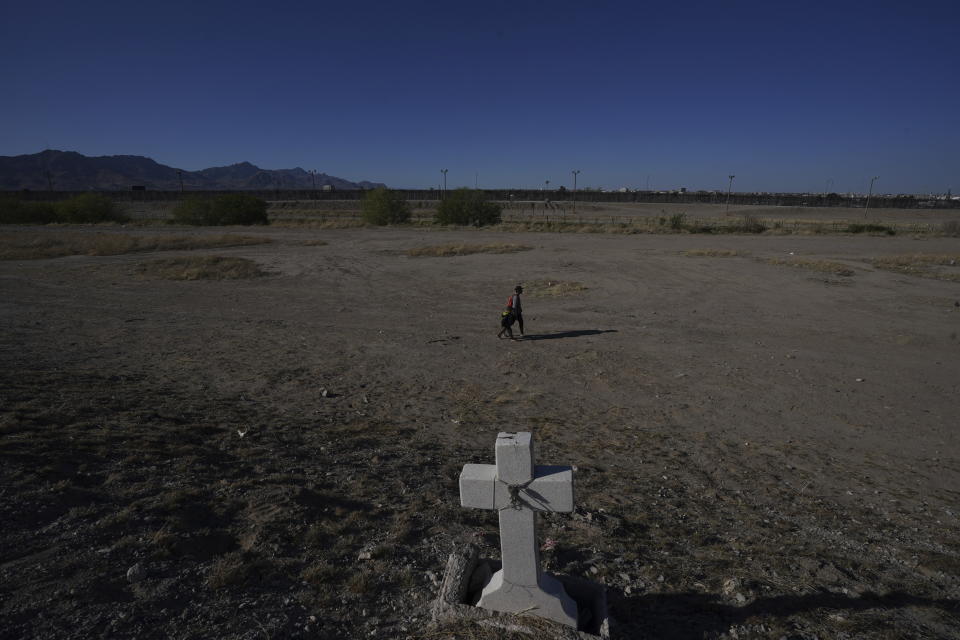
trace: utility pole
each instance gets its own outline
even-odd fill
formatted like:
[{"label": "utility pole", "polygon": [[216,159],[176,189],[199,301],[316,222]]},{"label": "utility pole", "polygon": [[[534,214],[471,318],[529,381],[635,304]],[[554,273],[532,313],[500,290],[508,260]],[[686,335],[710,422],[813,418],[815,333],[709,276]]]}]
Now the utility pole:
[{"label": "utility pole", "polygon": [[865,213],[864,214],[865,219],[867,216],[867,212],[872,194],[873,187],[874,183],[880,176],[875,176],[871,178],[869,190],[864,209]]},{"label": "utility pole", "polygon": [[441,169],[442,179],[441,200],[444,200],[447,187],[447,182],[446,178],[448,169]]},{"label": "utility pole", "polygon": [[725,215],[729,215],[729,208],[730,196],[732,188],[732,183],[736,175],[729,175],[728,191],[726,201],[726,206]]},{"label": "utility pole", "polygon": [[182,170],[178,169],[177,168],[177,172],[180,188],[181,195],[184,191],[184,189],[182,177]]},{"label": "utility pole", "polygon": [[577,184],[577,176],[580,172],[580,170],[572,170],[571,172],[573,176],[573,214],[576,215],[576,206]]},{"label": "utility pole", "polygon": [[315,170],[310,170],[309,172],[311,176],[312,186],[313,191],[316,191],[316,184],[315,180],[316,176],[316,170],[314,169]]}]

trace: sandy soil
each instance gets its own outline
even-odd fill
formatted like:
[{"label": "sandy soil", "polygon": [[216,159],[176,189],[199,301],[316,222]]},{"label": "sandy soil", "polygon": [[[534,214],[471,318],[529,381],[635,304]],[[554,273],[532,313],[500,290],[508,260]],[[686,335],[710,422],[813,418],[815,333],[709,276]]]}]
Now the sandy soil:
[{"label": "sandy soil", "polygon": [[[0,638],[268,638],[421,637],[447,554],[466,540],[498,557],[495,514],[459,508],[457,476],[464,462],[492,462],[494,437],[500,430],[532,430],[542,463],[577,465],[577,513],[543,518],[541,535],[557,542],[543,557],[551,570],[607,583],[616,638],[960,638],[960,436],[958,432],[960,284],[876,270],[864,259],[903,253],[959,253],[960,240],[948,238],[538,234],[402,229],[311,230],[267,228],[242,233],[265,234],[273,243],[199,253],[250,258],[271,275],[248,280],[175,282],[141,277],[136,266],[161,254],[66,258],[0,263],[0,522]],[[579,282],[587,289],[564,296],[524,297],[527,338],[516,342],[496,339],[498,312],[516,282]],[[447,258],[407,258],[409,248],[453,242],[526,244],[532,251]],[[758,259],[792,257],[843,262],[855,271],[847,277],[765,263]],[[733,257],[687,256],[693,249],[733,250]]]}]

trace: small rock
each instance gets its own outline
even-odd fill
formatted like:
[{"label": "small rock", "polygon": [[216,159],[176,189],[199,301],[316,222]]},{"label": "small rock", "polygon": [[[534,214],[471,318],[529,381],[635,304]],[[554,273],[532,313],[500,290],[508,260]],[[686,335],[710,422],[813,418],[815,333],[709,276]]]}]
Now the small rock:
[{"label": "small rock", "polygon": [[662,583],[666,580],[665,579],[663,575],[659,575],[657,579],[658,583]]},{"label": "small rock", "polygon": [[730,578],[724,582],[722,587],[724,595],[731,596],[740,586],[740,581],[736,578]]},{"label": "small rock", "polygon": [[358,554],[358,560],[370,560],[372,557],[372,553],[369,551],[363,551]]},{"label": "small rock", "polygon": [[596,575],[599,571],[597,567],[595,566],[591,566],[590,569],[590,573]]},{"label": "small rock", "polygon": [[426,577],[430,580],[432,584],[437,585],[439,582],[437,575],[432,571],[427,571],[426,573]]},{"label": "small rock", "polygon": [[136,583],[141,581],[147,577],[147,570],[142,564],[136,563],[128,569],[126,574],[127,580],[131,583]]},{"label": "small rock", "polygon": [[326,388],[322,388],[321,391],[321,396],[325,398],[328,397],[328,391]]},{"label": "small rock", "polygon": [[737,604],[741,604],[741,605],[746,603],[747,599],[742,593],[737,593],[734,598],[737,603]]}]

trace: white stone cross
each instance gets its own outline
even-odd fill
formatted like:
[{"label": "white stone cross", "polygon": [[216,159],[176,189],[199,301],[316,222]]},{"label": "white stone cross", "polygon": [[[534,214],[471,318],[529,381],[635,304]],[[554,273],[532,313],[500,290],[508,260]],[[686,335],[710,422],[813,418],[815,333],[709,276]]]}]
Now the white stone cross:
[{"label": "white stone cross", "polygon": [[465,464],[459,479],[462,506],[497,510],[499,515],[502,562],[502,569],[495,573],[483,590],[478,606],[501,612],[525,612],[562,623],[576,628],[578,620],[577,606],[556,578],[540,571],[540,560],[535,511],[570,512],[574,509],[573,471],[571,466],[534,466],[531,432],[507,433],[500,432],[496,442],[496,465]]}]

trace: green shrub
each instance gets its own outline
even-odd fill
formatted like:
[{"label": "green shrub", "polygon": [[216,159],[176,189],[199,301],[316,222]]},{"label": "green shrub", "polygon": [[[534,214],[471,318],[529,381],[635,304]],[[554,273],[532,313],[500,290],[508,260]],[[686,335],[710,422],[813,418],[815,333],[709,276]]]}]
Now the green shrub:
[{"label": "green shrub", "polygon": [[366,193],[362,204],[362,217],[366,223],[380,226],[407,222],[410,217],[410,209],[407,202],[388,189],[381,187]]},{"label": "green shrub", "polygon": [[267,203],[257,197],[246,194],[221,194],[212,199],[206,199],[195,196],[181,202],[174,208],[172,221],[179,224],[200,225],[240,225],[269,224],[267,213]]},{"label": "green shrub", "polygon": [[265,225],[269,224],[267,213],[267,203],[261,199],[247,194],[224,194],[216,197],[212,202],[210,214],[214,225],[251,225],[260,224]]},{"label": "green shrub", "polygon": [[126,222],[129,218],[120,211],[112,199],[102,194],[90,193],[85,193],[54,204],[59,222],[78,224],[108,222]]},{"label": "green shrub", "polygon": [[211,200],[193,196],[177,204],[172,213],[172,222],[177,224],[200,225],[209,224]]},{"label": "green shrub", "polygon": [[37,202],[23,202],[10,198],[2,198],[0,202],[0,224],[48,224],[57,221],[57,214],[53,205],[49,203]]},{"label": "green shrub", "polygon": [[670,216],[669,221],[669,225],[671,229],[676,230],[682,230],[684,227],[685,218],[685,214],[681,213],[677,213]]},{"label": "green shrub", "polygon": [[502,208],[499,204],[487,201],[481,191],[461,188],[452,192],[447,198],[440,202],[434,220],[440,224],[485,226],[500,223]]}]

